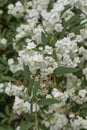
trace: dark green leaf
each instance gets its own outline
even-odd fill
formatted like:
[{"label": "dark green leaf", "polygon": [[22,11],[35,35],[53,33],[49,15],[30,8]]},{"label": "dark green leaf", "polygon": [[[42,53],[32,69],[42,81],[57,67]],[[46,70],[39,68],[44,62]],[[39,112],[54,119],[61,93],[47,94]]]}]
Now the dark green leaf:
[{"label": "dark green leaf", "polygon": [[25,65],[23,65],[24,69],[24,72],[25,80],[29,80],[30,76],[30,71],[28,65],[23,64]]},{"label": "dark green leaf", "polygon": [[77,26],[71,29],[70,32],[78,32],[87,22],[83,22],[85,23],[80,24]]},{"label": "dark green leaf", "polygon": [[51,34],[47,34],[43,32],[41,34],[41,40],[43,44],[48,44],[49,43],[51,38]]},{"label": "dark green leaf", "polygon": [[0,57],[0,62],[5,65],[9,64],[8,63],[5,59],[1,58]]},{"label": "dark green leaf", "polygon": [[19,70],[15,72],[13,76],[13,77],[17,77],[23,74],[23,71],[21,70]]},{"label": "dark green leaf", "polygon": [[80,87],[82,88],[80,89],[85,89],[87,86],[87,81],[84,81],[82,82]]},{"label": "dark green leaf", "polygon": [[63,66],[60,67],[56,69],[55,69],[54,73],[56,74],[54,75],[66,74],[67,73],[71,73],[79,71],[79,69],[70,67],[61,67]]},{"label": "dark green leaf", "polygon": [[6,106],[5,111],[6,115],[9,116],[10,116],[11,112],[10,114],[9,106]]},{"label": "dark green leaf", "polygon": [[1,127],[0,126],[0,130],[7,130],[5,128]]},{"label": "dark green leaf", "polygon": [[4,113],[0,112],[0,118],[5,118],[6,116]]},{"label": "dark green leaf", "polygon": [[58,100],[51,98],[46,98],[48,99],[43,99],[39,100],[38,104],[41,106],[49,105],[53,104],[58,103]]},{"label": "dark green leaf", "polygon": [[34,80],[32,79],[29,81],[28,90],[29,95],[31,95],[33,88],[34,84]]},{"label": "dark green leaf", "polygon": [[47,38],[45,33],[43,31],[41,34],[41,39],[43,44],[46,44],[47,42]]},{"label": "dark green leaf", "polygon": [[1,124],[3,124],[8,121],[8,117],[4,118],[3,119],[1,122]]},{"label": "dark green leaf", "polygon": [[85,104],[82,104],[81,109],[87,109],[87,103],[83,103]]},{"label": "dark green leaf", "polygon": [[3,81],[16,81],[15,78],[8,76],[6,76],[2,75],[1,78]]},{"label": "dark green leaf", "polygon": [[38,90],[40,87],[40,81],[38,81],[34,86],[33,91],[33,95],[36,95],[38,91]]},{"label": "dark green leaf", "polygon": [[62,16],[69,8],[70,10],[71,5],[69,4],[67,5],[66,5],[64,9],[61,13]]},{"label": "dark green leaf", "polygon": [[85,104],[84,102],[80,108],[81,114],[84,118],[87,116],[87,102]]},{"label": "dark green leaf", "polygon": [[20,130],[29,130],[33,125],[34,124],[30,122],[26,124],[25,123],[23,124],[22,125]]}]

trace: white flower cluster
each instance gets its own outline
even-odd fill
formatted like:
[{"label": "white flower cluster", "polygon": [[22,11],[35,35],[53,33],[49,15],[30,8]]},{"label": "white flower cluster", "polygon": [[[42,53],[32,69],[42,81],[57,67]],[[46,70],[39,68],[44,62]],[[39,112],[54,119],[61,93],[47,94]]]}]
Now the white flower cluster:
[{"label": "white flower cluster", "polygon": [[47,9],[48,5],[50,2],[50,0],[33,0],[32,4],[33,8],[38,10],[39,11],[43,11],[41,10]]},{"label": "white flower cluster", "polygon": [[21,113],[26,112],[24,113],[29,113],[30,111],[30,103],[28,101],[24,101],[24,100],[16,96],[15,99],[13,107],[14,112],[20,115]]},{"label": "white flower cluster", "polygon": [[8,61],[8,65],[10,66],[10,70],[14,73],[19,70],[22,70],[23,68],[22,64],[19,64],[15,63],[14,59],[12,58],[11,57]]},{"label": "white flower cluster", "polygon": [[76,8],[81,9],[86,15],[87,13],[87,1],[85,0],[70,0],[71,4],[75,6]]},{"label": "white flower cluster", "polygon": [[63,114],[61,114],[55,113],[52,118],[53,119],[47,120],[45,116],[45,122],[42,123],[46,123],[45,124],[48,128],[51,124],[50,130],[62,130],[60,129],[67,125],[68,121],[67,117]]},{"label": "white flower cluster", "polygon": [[36,70],[40,69],[41,73],[41,77],[43,77],[43,78],[52,73],[53,73],[53,72],[57,67],[58,65],[56,61],[50,56],[44,56],[46,53],[51,54],[52,54],[53,50],[52,51],[52,47],[48,46],[46,46],[44,50],[41,51],[40,49],[42,48],[39,48],[39,52],[34,50],[34,48],[37,46],[33,43],[35,42],[30,42],[26,47],[26,48],[20,51],[19,52],[19,59],[18,57],[19,64],[20,64],[24,63],[28,65],[30,70],[32,73],[33,74],[37,73],[36,72]]},{"label": "white flower cluster", "polygon": [[61,40],[56,42],[55,46],[56,48],[56,53],[59,64],[60,65],[65,66],[69,66],[76,67],[80,62],[79,56],[77,54],[79,49],[78,48],[77,43],[76,43],[72,41],[68,38],[65,38]]},{"label": "white flower cluster", "polygon": [[72,126],[74,130],[78,130],[83,129],[81,128],[87,129],[87,119],[83,119],[82,117],[77,116],[76,119],[73,119],[73,118],[69,121],[71,122],[71,126]]},{"label": "white flower cluster", "polygon": [[[29,101],[25,101],[19,97],[17,96],[15,96],[15,102],[14,100],[13,108],[14,112],[18,114],[19,115],[21,115],[23,113],[29,113],[27,114],[31,113],[31,103]],[[33,112],[38,111],[39,111],[39,106],[35,103],[34,102],[32,110]]]},{"label": "white flower cluster", "polygon": [[[13,17],[14,16],[18,23],[15,29],[14,35],[11,42],[14,50],[17,55],[9,55],[8,51],[10,46],[8,42],[9,40],[8,35],[3,36],[6,31],[1,35],[0,42],[0,46],[7,46],[5,55],[3,55],[2,51],[0,52],[2,59],[0,57],[0,65],[6,63],[2,60],[4,56],[8,62],[8,70],[4,71],[3,66],[0,70],[2,69],[3,75],[7,76],[8,75],[14,76],[15,80],[11,82],[7,78],[5,83],[4,76],[0,76],[0,94],[5,94],[11,98],[14,97],[13,108],[14,113],[20,116],[24,113],[30,114],[33,113],[35,114],[35,121],[36,119],[35,125],[38,125],[39,120],[41,120],[39,124],[43,124],[43,126],[50,130],[74,130],[87,129],[87,111],[83,116],[83,107],[85,103],[87,108],[87,49],[87,23],[83,23],[87,21],[87,0],[24,0],[22,1],[13,2],[7,6],[8,11],[7,15]],[[41,102],[43,98],[48,100],[50,105],[50,99],[57,101],[59,102],[48,106],[44,107],[45,101]],[[62,74],[61,68],[57,73],[56,69],[62,66],[68,69],[73,73],[70,73],[66,70],[64,71],[67,72]],[[26,80],[25,78],[26,76],[24,72],[24,65],[27,66],[30,72],[30,78],[29,74]],[[19,75],[15,78],[16,73],[21,71],[24,75]],[[17,125],[19,126],[15,129],[20,130],[21,127],[18,121]],[[71,70],[79,68],[78,72],[73,72]],[[0,16],[2,16],[4,10],[0,10]],[[16,81],[21,81],[18,85]],[[65,33],[64,37],[62,38],[63,33]],[[75,20],[76,16],[79,19]],[[73,31],[74,27],[77,30]],[[38,81],[40,80],[40,86],[38,82]],[[71,24],[68,23],[71,22]]]},{"label": "white flower cluster", "polygon": [[5,38],[0,38],[0,47],[2,45],[6,46],[7,42],[7,39]]},{"label": "white flower cluster", "polygon": [[9,82],[9,83],[6,84],[5,93],[10,96],[19,96],[23,95],[24,90],[24,86],[23,85],[19,86],[14,85]]},{"label": "white flower cluster", "polygon": [[43,24],[45,28],[46,31],[50,32],[54,30],[58,32],[61,32],[63,28],[62,23],[61,25],[62,20],[61,17],[61,13],[63,10],[65,5],[69,4],[69,1],[68,0],[62,1],[64,0],[58,0],[54,5],[50,12],[47,12],[47,10],[43,10],[41,14],[44,20],[43,19]]},{"label": "white flower cluster", "polygon": [[8,7],[8,14],[10,14],[14,16],[19,18],[23,16],[25,11],[24,7],[20,1],[17,1],[15,4],[15,6],[12,4],[11,3]]}]

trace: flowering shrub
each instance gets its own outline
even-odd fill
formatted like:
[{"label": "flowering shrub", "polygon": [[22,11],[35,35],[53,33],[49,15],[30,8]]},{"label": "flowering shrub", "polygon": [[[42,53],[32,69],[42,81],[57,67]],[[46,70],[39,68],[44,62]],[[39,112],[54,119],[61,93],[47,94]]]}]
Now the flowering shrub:
[{"label": "flowering shrub", "polygon": [[12,0],[0,0],[0,130],[87,130],[87,0],[18,0],[20,1]]}]

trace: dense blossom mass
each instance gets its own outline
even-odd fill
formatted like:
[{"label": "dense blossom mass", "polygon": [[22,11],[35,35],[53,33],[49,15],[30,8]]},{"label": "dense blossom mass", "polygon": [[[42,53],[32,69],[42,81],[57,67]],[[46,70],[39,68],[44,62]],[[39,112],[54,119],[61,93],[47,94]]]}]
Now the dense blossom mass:
[{"label": "dense blossom mass", "polygon": [[[15,1],[17,0],[6,1],[8,0],[3,1],[1,0],[0,3],[0,99],[0,106],[2,106],[0,109],[0,128],[4,130],[6,128],[9,130],[47,130],[87,130],[87,0],[23,0]],[[2,110],[4,106],[5,110]]]}]

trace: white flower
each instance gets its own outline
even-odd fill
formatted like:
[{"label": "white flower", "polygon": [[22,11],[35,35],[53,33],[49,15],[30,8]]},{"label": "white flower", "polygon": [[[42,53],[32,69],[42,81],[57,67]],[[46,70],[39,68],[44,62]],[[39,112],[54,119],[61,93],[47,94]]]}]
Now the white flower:
[{"label": "white flower", "polygon": [[20,130],[21,127],[19,126],[17,126],[15,130]]},{"label": "white flower", "polygon": [[13,58],[9,58],[11,59],[8,59],[8,65],[10,65],[14,63],[14,62]]},{"label": "white flower", "polygon": [[83,90],[79,90],[79,96],[81,96],[83,98],[86,96],[87,92],[85,89],[81,89]]},{"label": "white flower", "polygon": [[40,108],[39,108],[38,104],[34,103],[33,106],[33,112],[38,111],[39,111]]},{"label": "white flower", "polygon": [[76,67],[80,62],[79,55],[76,53],[80,50],[79,49],[76,42],[73,41],[72,42],[68,36],[67,38],[63,38],[63,39],[56,42],[55,45],[56,48],[55,49],[58,60],[59,65],[68,66],[72,67]]},{"label": "white flower", "polygon": [[61,97],[62,95],[61,91],[60,93],[55,87],[52,92],[53,96],[56,97]]},{"label": "white flower", "polygon": [[82,36],[80,35],[76,35],[76,42],[82,42],[83,40]]},{"label": "white flower", "polygon": [[1,40],[0,38],[0,44],[4,45],[5,47],[7,43],[7,39],[6,38],[2,38]]},{"label": "white flower", "polygon": [[55,25],[55,31],[59,33],[60,32],[62,32],[63,28],[62,24],[59,23]]},{"label": "white flower", "polygon": [[86,39],[87,37],[87,28],[85,29],[86,28],[82,29],[81,28],[80,32],[83,39]]},{"label": "white flower", "polygon": [[43,56],[40,54],[35,54],[33,60],[36,62],[43,62]]},{"label": "white flower", "polygon": [[17,86],[13,84],[10,82],[8,83],[6,83],[5,88],[5,93],[10,96],[17,96],[22,95],[24,90],[24,86],[23,85]]},{"label": "white flower", "polygon": [[28,44],[26,48],[27,49],[32,49],[36,47],[37,46],[33,43],[35,42],[32,42],[28,43]]},{"label": "white flower", "polygon": [[51,55],[53,51],[52,47],[51,47],[47,45],[46,44],[44,51],[44,53]]},{"label": "white flower", "polygon": [[30,103],[28,101],[24,101],[24,100],[16,96],[15,99],[13,107],[14,112],[18,114],[19,115],[24,112],[25,113],[30,113]]},{"label": "white flower", "polygon": [[87,129],[87,119],[83,119],[82,117],[78,116],[77,115],[76,119],[72,120],[70,120],[71,126],[74,130]]},{"label": "white flower", "polygon": [[17,1],[14,6],[13,4],[8,5],[8,14],[10,14],[18,18],[22,17],[24,14],[25,10],[21,2],[19,1]]},{"label": "white flower", "polygon": [[4,84],[2,83],[0,83],[0,93],[3,93],[4,91]]},{"label": "white flower", "polygon": [[3,10],[0,9],[0,15],[3,14]]}]

